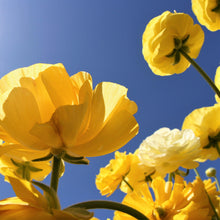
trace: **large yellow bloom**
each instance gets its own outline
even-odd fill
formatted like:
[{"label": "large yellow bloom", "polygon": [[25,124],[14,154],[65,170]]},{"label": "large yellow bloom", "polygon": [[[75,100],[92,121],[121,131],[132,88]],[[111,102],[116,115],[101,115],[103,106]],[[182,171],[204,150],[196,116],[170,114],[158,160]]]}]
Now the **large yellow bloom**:
[{"label": "large yellow bloom", "polygon": [[[211,220],[214,213],[211,208],[205,189],[208,193],[215,207],[219,206],[217,197],[218,193],[215,187],[215,183],[211,183],[210,181],[204,181],[203,183],[201,179],[197,179],[192,183],[186,184],[180,177],[176,176],[176,181],[173,186],[172,182],[166,182],[159,177],[153,180],[151,185],[155,196],[155,201],[147,185],[148,184],[142,185],[142,190],[139,192],[134,191],[131,193],[126,195],[122,203],[132,207],[141,212],[145,215],[151,220]],[[114,220],[133,220],[134,218],[123,213],[119,212],[115,212]]]},{"label": "large yellow bloom", "polygon": [[63,211],[57,208],[53,208],[45,196],[42,195],[39,191],[34,188],[30,182],[23,180],[11,177],[8,178],[17,196],[13,198],[8,198],[0,201],[0,220],[13,220],[17,219],[28,220],[40,220],[38,219],[47,220],[69,220],[86,219],[93,219],[91,218],[79,218],[76,213],[71,214],[65,211]]},{"label": "large yellow bloom", "polygon": [[191,169],[196,168],[199,164],[194,161],[199,155],[200,151],[200,141],[198,137],[196,137],[192,130],[188,129],[182,130],[175,129],[171,130],[165,127],[158,130],[148,137],[143,141],[138,149],[137,155],[139,156],[141,163],[149,167],[153,167],[156,171],[155,175],[158,176],[165,177],[169,173],[176,171],[180,166],[187,169]]},{"label": "large yellow bloom", "polygon": [[220,126],[220,104],[216,104],[216,105],[208,107],[204,107],[199,109],[196,109],[187,116],[184,121],[182,127],[182,129],[192,129],[197,137],[200,137],[201,147],[201,154],[200,154],[198,159],[199,161],[203,161],[208,159],[212,160],[216,160],[219,156],[218,150],[219,146],[220,138],[219,140]]},{"label": "large yellow bloom", "polygon": [[144,57],[152,71],[156,74],[161,76],[174,74],[175,73],[182,73],[189,67],[190,63],[180,54],[179,49],[183,50],[192,58],[196,58],[199,53],[204,41],[204,34],[200,26],[197,24],[194,25],[191,17],[186,14],[166,11],[160,15],[154,18],[149,22],[143,34],[142,44],[144,49],[142,50]]},{"label": "large yellow bloom", "polygon": [[136,104],[127,98],[127,89],[120,85],[108,82],[103,82],[97,85],[95,89],[92,88],[92,79],[89,73],[84,72],[80,72],[70,77],[62,64],[51,65],[49,64],[36,64],[29,67],[15,70],[4,76],[0,81],[0,90],[1,94],[0,103],[0,137],[5,141],[11,143],[19,143],[24,146],[33,149],[51,151],[55,154],[63,151],[71,155],[75,154],[83,156],[97,156],[107,154],[116,150],[124,145],[138,133],[138,125],[133,115],[137,110]]},{"label": "large yellow bloom", "polygon": [[205,27],[211,31],[215,31],[220,30],[220,2],[217,0],[192,0],[192,9],[198,20],[202,25],[207,26]]}]

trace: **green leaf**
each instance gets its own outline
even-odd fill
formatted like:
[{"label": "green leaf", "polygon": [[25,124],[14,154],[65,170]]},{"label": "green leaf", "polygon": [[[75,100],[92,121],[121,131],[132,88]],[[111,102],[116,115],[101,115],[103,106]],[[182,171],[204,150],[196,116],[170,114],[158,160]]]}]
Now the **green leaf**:
[{"label": "green leaf", "polygon": [[59,209],[60,209],[60,205],[58,197],[56,193],[53,189],[46,185],[40,182],[32,181],[31,181],[33,184],[37,186],[43,190],[49,203],[50,208]]}]

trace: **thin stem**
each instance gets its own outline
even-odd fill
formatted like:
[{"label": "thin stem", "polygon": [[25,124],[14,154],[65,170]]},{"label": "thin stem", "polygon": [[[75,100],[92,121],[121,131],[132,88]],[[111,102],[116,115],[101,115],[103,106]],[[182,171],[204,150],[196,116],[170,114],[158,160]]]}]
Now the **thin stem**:
[{"label": "thin stem", "polygon": [[215,179],[218,191],[220,191],[220,187],[219,182],[216,176],[214,177]]},{"label": "thin stem", "polygon": [[50,187],[54,189],[55,192],[57,192],[59,180],[59,175],[60,177],[59,173],[61,164],[61,158],[59,158],[55,156],[53,156],[52,171],[51,178]]},{"label": "thin stem", "polygon": [[135,190],[133,188],[125,178],[124,176],[123,179],[123,180],[131,190],[131,191]]},{"label": "thin stem", "polygon": [[220,99],[220,92],[219,90],[214,83],[210,78],[198,64],[182,49],[179,49],[179,52],[191,63],[194,67],[202,76],[207,82],[218,96]]},{"label": "thin stem", "polygon": [[169,173],[168,176],[168,181],[171,182],[172,182],[172,179],[174,174],[173,173]]},{"label": "thin stem", "polygon": [[[120,211],[130,215],[136,218],[137,219],[145,220],[149,220],[147,217],[135,209],[132,208],[126,205],[119,203],[110,201],[102,200],[96,200],[94,201],[89,201],[76,204],[70,207],[72,207],[78,207],[88,209],[108,209]],[[71,208],[69,207],[66,209]],[[65,209],[63,210],[65,211]]]},{"label": "thin stem", "polygon": [[[204,187],[204,189],[206,194],[208,198],[210,204],[215,215],[217,220],[220,220],[220,219],[217,212],[216,211],[214,206],[212,202],[208,193]],[[200,180],[201,178],[196,168],[194,170],[198,178],[199,176]]]}]

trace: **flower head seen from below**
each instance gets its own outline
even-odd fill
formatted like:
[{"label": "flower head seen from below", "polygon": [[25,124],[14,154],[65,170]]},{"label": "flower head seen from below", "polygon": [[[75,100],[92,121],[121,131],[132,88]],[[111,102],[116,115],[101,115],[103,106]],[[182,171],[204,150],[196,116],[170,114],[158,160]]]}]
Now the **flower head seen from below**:
[{"label": "flower head seen from below", "polygon": [[185,71],[191,64],[181,55],[180,50],[182,50],[186,53],[192,58],[196,58],[199,54],[199,53],[204,41],[204,34],[201,28],[198,24],[194,24],[192,18],[186,14],[166,11],[160,15],[154,18],[149,22],[143,34],[142,42],[143,50],[142,48],[143,55],[149,66],[154,73],[162,76],[181,73]]},{"label": "flower head seen from below", "polygon": [[167,173],[171,173],[175,171],[180,167],[188,169],[192,169],[197,167],[198,163],[194,161],[198,156],[200,152],[200,141],[198,137],[196,137],[192,130],[188,129],[184,130],[180,130],[176,129],[171,130],[168,128],[161,128],[154,133],[143,141],[138,149],[137,155],[139,156],[141,162],[145,165],[149,167],[155,167],[156,171],[155,175],[165,177]]},{"label": "flower head seen from below", "polygon": [[42,181],[51,171],[51,167],[50,160],[39,161],[35,162],[31,161],[37,158],[41,158],[45,156],[45,153],[41,151],[29,150],[24,150],[19,148],[23,148],[17,144],[18,145],[9,144],[5,143],[0,146],[0,173],[5,176],[16,176],[23,179],[30,180],[35,180]]},{"label": "flower head seen from below", "polygon": [[9,143],[18,143],[29,149],[53,152],[54,156],[64,151],[67,155],[73,156],[77,155],[82,156],[98,156],[110,153],[118,149],[124,145],[138,133],[138,125],[133,115],[137,110],[137,106],[135,102],[131,101],[127,98],[127,89],[124,87],[115,83],[107,82],[99,83],[93,91],[92,84],[92,79],[89,73],[84,72],[80,72],[70,77],[62,64],[36,64],[28,67],[15,70],[6,75],[0,79],[0,90],[1,94],[0,111],[0,137],[5,141]]},{"label": "flower head seen from below", "polygon": [[220,30],[220,1],[218,0],[192,0],[192,9],[198,20],[201,24],[205,26],[208,30],[213,31],[215,31]]},{"label": "flower head seen from below", "polygon": [[115,151],[115,159],[110,160],[109,164],[105,167],[100,169],[100,173],[96,176],[96,185],[97,187],[100,191],[102,195],[106,195],[109,196],[118,188],[120,188],[123,192],[127,193],[134,190],[138,189],[140,184],[145,183],[145,180],[146,176],[154,171],[154,168],[149,167],[149,168],[142,164],[141,163],[137,155],[135,154],[130,153],[126,155],[126,151],[122,153],[117,151],[116,153]]},{"label": "flower head seen from below", "polygon": [[122,153],[117,151],[116,153],[115,151],[115,159],[110,160],[109,164],[105,167],[100,169],[100,173],[96,176],[96,185],[97,187],[100,191],[102,195],[105,195],[110,196],[119,186],[122,182],[129,171],[130,170],[131,160],[131,154],[126,155],[126,152]]},{"label": "flower head seen from below", "polygon": [[60,211],[59,202],[55,196],[54,198],[50,197],[53,194],[47,194],[47,196],[42,195],[30,182],[12,177],[8,177],[9,181],[13,188],[17,196],[18,197],[8,198],[0,201],[0,220],[12,220],[17,219],[28,220],[32,219],[33,220],[37,220],[41,219],[46,220],[64,220],[62,219],[71,220],[76,220],[80,219],[85,220],[92,219],[93,213],[86,213],[89,215],[81,216],[78,210],[69,212],[61,210]]},{"label": "flower head seen from below", "polygon": [[[215,207],[217,208],[218,204],[218,200],[217,197],[219,194],[216,189],[215,184],[209,180],[204,182],[200,179],[196,179],[193,183],[186,184],[181,177],[177,175],[174,185],[171,181],[165,182],[162,178],[158,177],[153,180],[151,185],[154,196],[152,194],[147,184],[143,185],[141,191],[138,192],[134,191],[126,195],[122,203],[127,205],[138,210],[147,216],[151,220],[178,220],[182,219],[193,220],[211,220],[214,214],[210,205],[206,192],[207,192]],[[133,220],[136,219],[123,213],[117,211],[115,213],[114,220]]]},{"label": "flower head seen from below", "polygon": [[198,161],[204,161],[208,159],[213,160],[217,160],[215,159],[219,158],[220,152],[219,147],[220,137],[219,139],[220,133],[220,104],[216,104],[213,106],[205,107],[197,109],[196,109],[189,114],[184,120],[182,127],[182,129],[192,129],[194,132],[196,136],[200,138],[201,146],[201,153],[198,159]]}]

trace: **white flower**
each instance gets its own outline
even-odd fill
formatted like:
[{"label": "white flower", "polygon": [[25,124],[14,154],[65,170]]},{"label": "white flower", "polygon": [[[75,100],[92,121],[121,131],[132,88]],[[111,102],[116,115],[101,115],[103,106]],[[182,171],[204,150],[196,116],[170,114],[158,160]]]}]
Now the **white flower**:
[{"label": "white flower", "polygon": [[194,161],[198,156],[200,152],[200,138],[196,137],[192,130],[188,129],[182,130],[175,129],[171,130],[168,128],[162,128],[157,130],[154,134],[146,138],[141,144],[137,152],[138,157],[139,157],[141,162],[147,166],[152,167],[156,169],[157,174],[164,177],[168,173],[174,172],[176,170],[181,166],[182,167],[188,169],[196,168],[198,165],[198,163]]}]

